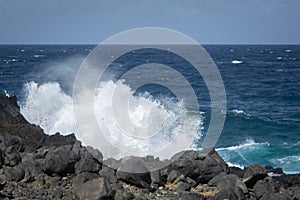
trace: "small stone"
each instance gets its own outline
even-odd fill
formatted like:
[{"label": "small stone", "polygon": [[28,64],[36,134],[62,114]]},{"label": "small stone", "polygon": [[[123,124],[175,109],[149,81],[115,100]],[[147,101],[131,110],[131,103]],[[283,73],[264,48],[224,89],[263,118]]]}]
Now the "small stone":
[{"label": "small stone", "polygon": [[14,167],[9,167],[4,170],[4,173],[8,180],[13,181],[19,181],[23,179],[25,174],[24,169],[19,165],[18,165]]}]

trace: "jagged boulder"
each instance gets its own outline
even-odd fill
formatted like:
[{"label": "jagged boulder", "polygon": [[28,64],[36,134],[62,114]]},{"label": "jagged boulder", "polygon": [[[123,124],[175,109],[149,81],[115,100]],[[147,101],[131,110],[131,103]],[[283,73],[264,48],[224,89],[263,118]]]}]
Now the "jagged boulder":
[{"label": "jagged boulder", "polygon": [[172,163],[169,167],[170,169],[180,171],[185,177],[189,177],[193,179],[198,183],[206,183],[215,176],[220,173],[228,170],[228,166],[226,163],[218,154],[213,148],[209,148],[201,151],[187,151],[179,153],[172,157]]},{"label": "jagged boulder", "polygon": [[255,185],[257,181],[262,180],[267,176],[267,172],[265,168],[257,164],[254,164],[250,166],[246,168],[245,168],[243,176],[244,182],[247,186],[247,187],[251,188]]},{"label": "jagged boulder", "polygon": [[80,187],[75,191],[75,193],[78,199],[81,200],[91,199],[92,200],[98,200],[113,199],[113,195],[114,195],[113,191],[108,181],[104,178],[98,178],[86,182]]},{"label": "jagged boulder", "polygon": [[151,177],[150,172],[146,166],[144,161],[142,158],[134,157],[126,157],[124,158],[123,158],[119,168],[117,170],[116,174],[118,179],[122,180],[128,183],[141,187],[150,188],[151,181]]},{"label": "jagged boulder", "polygon": [[72,151],[70,146],[63,146],[58,148],[51,151],[49,151],[44,160],[44,164],[43,168],[46,174],[51,175],[53,174],[64,175],[68,173],[74,173],[75,169],[74,166],[76,162],[81,158]]}]

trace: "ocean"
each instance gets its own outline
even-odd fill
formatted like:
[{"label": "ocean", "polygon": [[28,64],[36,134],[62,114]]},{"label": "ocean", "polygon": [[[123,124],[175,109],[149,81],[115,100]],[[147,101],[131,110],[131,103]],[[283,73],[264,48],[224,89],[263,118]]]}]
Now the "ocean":
[{"label": "ocean", "polygon": [[[300,173],[300,45],[203,45],[213,59],[221,74],[225,87],[227,99],[227,113],[223,130],[216,146],[217,151],[229,164],[242,167],[255,163],[280,167],[287,173]],[[75,76],[80,65],[83,60],[95,46],[91,45],[0,45],[0,92],[9,95],[17,95],[22,113],[28,121],[42,127],[47,134],[52,134],[59,132],[63,134],[76,133],[76,127],[73,119],[72,108],[72,90]],[[166,134],[180,129],[180,133],[186,133],[198,135],[199,141],[195,141],[194,148],[198,148],[207,130],[209,122],[211,109],[209,95],[203,82],[196,91],[200,104],[200,115],[196,114],[193,109],[183,113],[180,102],[174,100],[174,95],[166,88],[150,85],[135,92],[134,104],[131,112],[132,118],[138,124],[148,120],[146,116],[153,107],[158,116],[170,116],[167,127],[163,130]],[[99,109],[105,112],[104,106],[106,97],[116,83],[112,80],[107,80],[99,89]],[[152,148],[144,144],[138,144],[124,139],[124,143],[139,148]],[[197,80],[193,73],[186,72],[192,82]],[[137,57],[145,59],[150,56],[146,53],[139,53]],[[161,55],[161,60],[165,59],[165,55]],[[125,82],[123,88],[128,89]]]}]

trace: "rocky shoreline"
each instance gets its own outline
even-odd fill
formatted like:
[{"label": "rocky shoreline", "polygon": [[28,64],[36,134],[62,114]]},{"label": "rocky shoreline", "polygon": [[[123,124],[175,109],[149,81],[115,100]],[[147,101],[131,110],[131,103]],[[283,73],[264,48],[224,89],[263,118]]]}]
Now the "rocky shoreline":
[{"label": "rocky shoreline", "polygon": [[[275,169],[270,166],[262,166],[254,164],[242,170],[236,167],[229,167],[213,148],[196,151],[185,151],[179,158],[175,155],[170,160],[170,164],[159,170],[148,172],[146,168],[150,163],[154,165],[161,165],[165,162],[151,156],[141,158],[135,157],[127,157],[119,160],[111,159],[103,160],[102,154],[99,150],[84,146],[76,139],[74,135],[62,136],[58,133],[51,136],[45,135],[41,128],[28,123],[20,113],[16,97],[10,97],[0,94],[0,199],[115,199],[119,200],[134,199],[181,199],[185,200],[202,199],[216,200],[223,199],[272,199],[276,200],[287,199],[300,199],[300,174],[285,175],[280,168]],[[126,172],[126,168],[135,171],[142,173],[134,173]],[[270,174],[277,174],[271,177]]]}]

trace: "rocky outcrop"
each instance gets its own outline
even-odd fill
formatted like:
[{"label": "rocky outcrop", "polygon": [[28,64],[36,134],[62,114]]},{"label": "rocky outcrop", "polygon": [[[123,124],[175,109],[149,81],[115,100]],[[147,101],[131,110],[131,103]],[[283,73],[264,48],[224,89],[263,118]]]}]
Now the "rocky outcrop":
[{"label": "rocky outcrop", "polygon": [[[264,167],[255,164],[243,169],[228,166],[213,148],[204,149],[200,151],[186,151],[176,154],[169,160],[161,161],[153,156],[141,157],[126,157],[119,160],[111,159],[103,160],[102,154],[99,150],[83,146],[76,139],[74,135],[63,136],[58,133],[51,136],[45,135],[42,129],[27,122],[19,112],[19,108],[14,97],[9,98],[0,94],[0,199],[114,199],[118,200],[141,199],[168,199],[199,200],[247,199],[251,200],[258,199],[291,199],[295,200],[300,199],[300,174],[285,175],[279,167],[275,169],[269,166]],[[282,174],[272,177],[267,174]],[[158,166],[166,166],[161,168]]]}]

